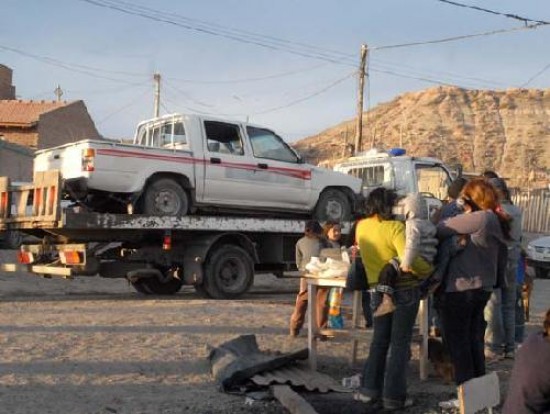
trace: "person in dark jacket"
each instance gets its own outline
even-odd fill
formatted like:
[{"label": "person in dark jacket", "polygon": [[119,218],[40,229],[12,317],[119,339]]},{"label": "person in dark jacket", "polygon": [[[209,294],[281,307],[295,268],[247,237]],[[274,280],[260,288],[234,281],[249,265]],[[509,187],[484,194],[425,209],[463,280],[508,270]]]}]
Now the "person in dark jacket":
[{"label": "person in dark jacket", "polygon": [[505,245],[509,230],[509,224],[498,212],[498,196],[494,188],[482,178],[468,181],[460,194],[464,202],[465,213],[448,219],[438,224],[438,236],[440,240],[457,235],[467,235],[469,240],[462,252],[452,257],[443,280],[443,286],[435,299],[435,305],[440,317],[444,342],[449,350],[455,374],[455,382],[459,385],[471,379],[485,374],[484,337],[486,324],[483,313],[486,304],[496,283],[502,251],[506,252]]},{"label": "person in dark jacket", "polygon": [[542,332],[534,333],[527,338],[517,353],[509,384],[506,400],[502,412],[504,414],[550,414],[550,308],[546,313]]}]

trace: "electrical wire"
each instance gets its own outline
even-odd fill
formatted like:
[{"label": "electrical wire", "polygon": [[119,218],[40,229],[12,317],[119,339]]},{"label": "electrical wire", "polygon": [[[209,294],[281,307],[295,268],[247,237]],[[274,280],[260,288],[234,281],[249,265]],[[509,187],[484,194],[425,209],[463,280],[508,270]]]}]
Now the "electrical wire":
[{"label": "electrical wire", "polygon": [[149,91],[149,89],[146,89],[145,91],[134,98],[128,103],[112,112],[100,120],[95,123],[99,125],[103,123],[114,116],[134,105],[138,103],[141,98],[146,95]]},{"label": "electrical wire", "polygon": [[528,79],[528,80],[519,87],[523,88],[525,87],[529,84],[535,79],[537,78],[547,70],[550,68],[550,63],[543,68],[535,74]]},{"label": "electrical wire", "polygon": [[147,19],[165,23],[201,33],[230,39],[244,43],[257,45],[268,49],[285,51],[299,56],[319,59],[338,64],[354,65],[351,61],[345,62],[343,59],[353,60],[353,55],[345,55],[339,52],[329,52],[311,45],[309,50],[303,47],[290,45],[291,42],[279,39],[275,42],[264,36],[255,34],[254,36],[244,35],[238,31],[225,28],[219,25],[201,24],[196,21],[174,13],[169,14],[145,7],[119,1],[109,0],[78,0],[100,7],[112,9],[123,13],[138,16]]},{"label": "electrical wire", "polygon": [[299,103],[303,102],[319,95],[327,91],[337,85],[348,79],[357,72],[353,71],[354,72],[350,73],[343,77],[338,79],[330,84],[319,90],[311,94],[301,98],[297,99],[286,104],[261,111],[251,114],[252,115],[259,115],[277,111],[283,109],[293,106]]},{"label": "electrical wire", "polygon": [[174,90],[182,95],[192,102],[193,102],[198,105],[209,108],[210,108],[214,107],[210,104],[205,103],[197,99],[192,96],[187,92],[183,91],[182,89],[175,86],[174,86],[172,82],[168,82],[164,77],[164,81],[165,87],[168,87]]},{"label": "electrical wire", "polygon": [[484,8],[477,6],[469,5],[449,0],[437,0],[437,1],[459,7],[472,9],[495,15],[499,15],[521,21],[527,24],[529,22],[534,22],[542,24],[550,24],[548,21],[532,19],[520,16],[515,14],[507,13],[500,12]]},{"label": "electrical wire", "polygon": [[312,66],[306,68],[298,69],[290,71],[258,77],[244,78],[239,79],[219,80],[197,80],[168,77],[169,80],[187,83],[202,84],[227,84],[240,83],[255,82],[285,77],[293,75],[300,73],[308,72],[322,67],[326,67],[328,62],[323,63]]},{"label": "electrical wire", "polygon": [[542,26],[550,24],[550,23],[535,23],[524,26],[507,29],[502,29],[472,34],[464,35],[432,40],[389,45],[368,48],[374,50],[382,50],[416,46],[433,44],[444,43],[472,38],[481,37],[526,30],[535,29]]},{"label": "electrical wire", "polygon": [[[41,62],[53,66],[59,67],[70,71],[79,73],[96,78],[109,80],[124,83],[130,85],[135,85],[134,83],[124,80],[101,75],[100,75],[95,72],[101,71],[102,72],[124,74],[128,76],[131,75],[128,73],[111,71],[74,64],[67,63],[45,56],[38,55],[4,45],[0,45],[0,49],[21,55]],[[132,74],[131,76],[146,76],[142,75]]]}]

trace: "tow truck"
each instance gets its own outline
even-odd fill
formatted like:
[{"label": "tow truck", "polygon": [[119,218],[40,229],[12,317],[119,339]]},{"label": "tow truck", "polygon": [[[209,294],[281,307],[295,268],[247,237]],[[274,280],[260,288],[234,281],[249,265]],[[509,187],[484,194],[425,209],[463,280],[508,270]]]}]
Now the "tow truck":
[{"label": "tow truck", "polygon": [[253,283],[255,273],[272,273],[280,277],[286,271],[294,269],[294,245],[304,231],[304,221],[297,219],[221,215],[199,216],[159,216],[143,214],[117,214],[90,212],[85,206],[61,200],[62,178],[58,170],[35,172],[33,184],[13,185],[7,177],[0,177],[0,231],[19,231],[36,239],[36,243],[24,244],[18,249],[18,264],[0,264],[0,271],[10,272],[23,271],[46,277],[56,276],[66,278],[97,275],[107,278],[126,278],[139,293],[165,295],[177,293],[183,285],[191,285],[203,296],[218,299],[234,299],[246,293]]}]

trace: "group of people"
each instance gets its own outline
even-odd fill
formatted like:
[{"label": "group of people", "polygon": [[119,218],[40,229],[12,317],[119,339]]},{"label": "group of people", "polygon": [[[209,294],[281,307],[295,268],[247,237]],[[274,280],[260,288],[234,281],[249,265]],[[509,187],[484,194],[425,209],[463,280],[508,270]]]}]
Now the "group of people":
[{"label": "group of people", "polygon": [[[374,313],[373,334],[368,357],[363,370],[361,387],[355,395],[357,400],[389,410],[400,410],[414,404],[407,394],[407,370],[413,329],[421,298],[433,293],[433,305],[438,315],[438,325],[454,369],[454,379],[457,385],[485,374],[487,360],[498,358],[515,358],[516,341],[522,342],[521,334],[516,336],[516,306],[518,299],[516,276],[521,269],[521,211],[512,204],[506,182],[488,170],[482,177],[467,181],[461,178],[455,181],[449,192],[450,200],[440,211],[430,217],[425,199],[420,195],[410,195],[400,202],[395,192],[381,187],[371,191],[365,203],[365,216],[356,223],[354,238],[360,253],[371,290],[370,305]],[[305,235],[296,246],[297,267],[302,271],[311,257],[318,256],[330,239],[329,232],[334,223],[329,223],[324,231],[317,222],[307,222]],[[303,280],[291,320],[290,334],[296,336],[303,324],[307,305],[307,286]],[[325,327],[327,319],[327,289],[318,289],[318,327]],[[545,391],[538,390],[538,405],[550,411],[550,385],[547,381]],[[545,334],[529,346],[550,350],[547,324]],[[548,412],[543,410],[519,410],[517,401],[512,409],[504,412]],[[396,220],[394,209],[399,204],[405,220]],[[446,403],[458,406],[458,399]],[[341,227],[337,225],[339,241]]]}]

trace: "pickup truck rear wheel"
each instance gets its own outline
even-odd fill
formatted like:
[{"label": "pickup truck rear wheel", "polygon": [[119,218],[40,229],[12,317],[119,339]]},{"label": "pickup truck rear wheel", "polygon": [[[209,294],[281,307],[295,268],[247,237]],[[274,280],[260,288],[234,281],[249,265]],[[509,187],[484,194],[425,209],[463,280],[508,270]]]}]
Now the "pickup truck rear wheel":
[{"label": "pickup truck rear wheel", "polygon": [[229,245],[223,245],[214,250],[208,257],[205,266],[205,271],[203,283],[204,289],[210,297],[217,299],[232,299],[240,296],[249,290],[253,282],[254,274],[254,267],[253,262],[248,252],[239,246]]},{"label": "pickup truck rear wheel", "polygon": [[145,214],[161,216],[185,216],[189,209],[189,198],[187,193],[175,180],[168,178],[160,178],[150,183],[145,190],[143,208]]},{"label": "pickup truck rear wheel", "polygon": [[322,192],[320,196],[314,212],[314,219],[321,221],[335,221],[339,222],[347,220],[351,217],[352,206],[348,197],[343,191],[336,189],[329,189]]}]

